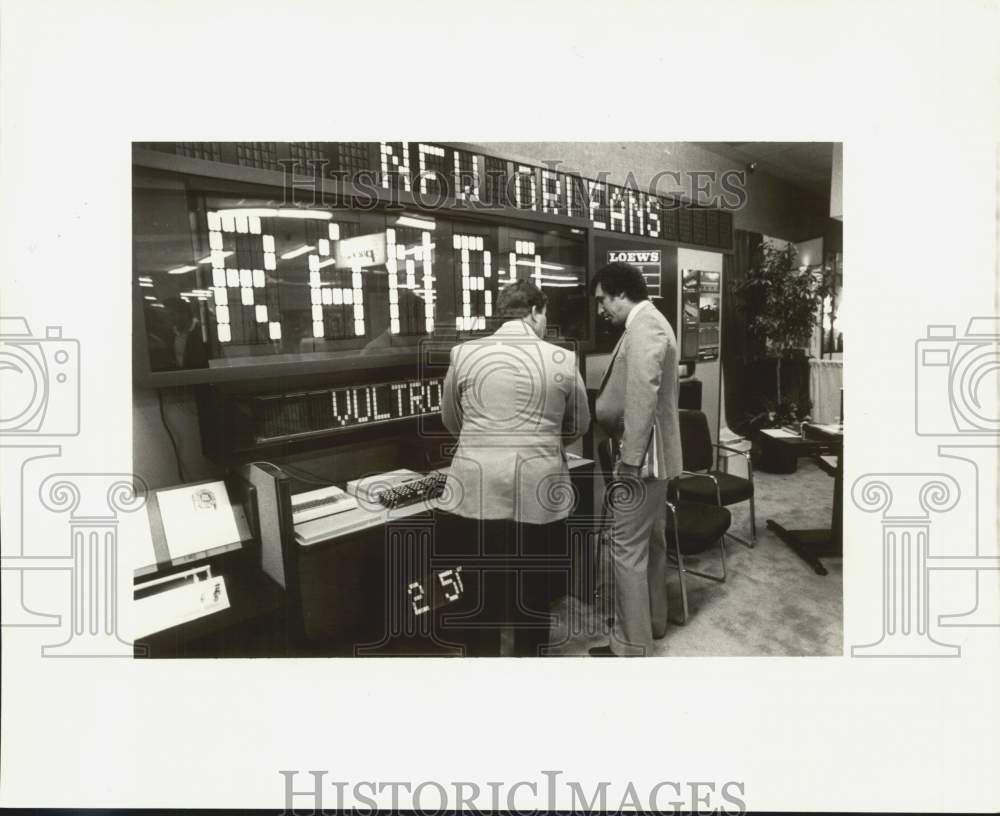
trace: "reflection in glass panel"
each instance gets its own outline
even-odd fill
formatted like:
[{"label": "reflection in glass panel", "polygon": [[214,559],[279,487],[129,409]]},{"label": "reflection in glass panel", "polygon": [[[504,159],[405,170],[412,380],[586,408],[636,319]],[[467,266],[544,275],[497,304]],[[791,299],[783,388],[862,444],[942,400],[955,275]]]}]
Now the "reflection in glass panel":
[{"label": "reflection in glass panel", "polygon": [[499,285],[522,279],[530,280],[548,296],[547,312],[550,334],[557,337],[572,338],[586,338],[590,303],[587,299],[583,243],[572,234],[556,230],[536,231],[499,227]]},{"label": "reflection in glass panel", "polygon": [[588,316],[583,239],[567,230],[533,231],[412,212],[371,212],[332,208],[289,209],[263,198],[195,193],[173,184],[138,185],[134,193],[134,273],[142,299],[151,370],[161,371],[315,359],[319,356],[396,352],[414,347],[429,336],[460,338],[496,329],[499,322],[494,312],[498,292],[506,281],[530,278],[547,294],[550,335],[581,340],[587,336]]}]

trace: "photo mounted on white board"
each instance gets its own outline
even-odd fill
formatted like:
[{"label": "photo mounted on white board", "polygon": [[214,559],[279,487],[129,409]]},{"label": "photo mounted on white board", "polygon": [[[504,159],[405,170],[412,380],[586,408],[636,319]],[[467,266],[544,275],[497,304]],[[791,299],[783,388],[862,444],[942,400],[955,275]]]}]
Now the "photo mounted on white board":
[{"label": "photo mounted on white board", "polygon": [[[173,404],[135,435],[135,469],[151,483],[229,478],[249,486],[243,512],[256,523],[250,539],[209,529],[217,515],[190,507],[184,487],[157,494],[168,541],[220,537],[241,541],[226,580],[265,581],[283,599],[280,609],[244,609],[236,627],[205,637],[205,623],[142,643],[150,657],[440,656],[741,655],[836,655],[842,653],[841,430],[827,402],[840,388],[841,367],[817,368],[812,343],[835,318],[836,301],[821,259],[843,256],[843,218],[830,217],[836,143],[674,143],[670,163],[661,144],[548,143],[544,145],[399,142],[149,142],[133,144],[135,407],[138,416],[168,388]],[[154,440],[165,428],[201,453],[189,462]],[[623,546],[651,560],[643,571],[627,566]],[[826,578],[803,593],[800,579],[815,573]],[[628,525],[653,518],[652,533]]]}]

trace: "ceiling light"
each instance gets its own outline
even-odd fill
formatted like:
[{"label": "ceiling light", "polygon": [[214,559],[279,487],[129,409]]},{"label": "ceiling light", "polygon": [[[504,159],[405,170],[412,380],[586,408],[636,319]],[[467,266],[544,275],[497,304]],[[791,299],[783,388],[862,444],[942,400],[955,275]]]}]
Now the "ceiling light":
[{"label": "ceiling light", "polygon": [[175,275],[184,274],[196,270],[197,266],[185,265],[167,270],[168,274]]},{"label": "ceiling light", "polygon": [[[212,259],[211,254],[197,261],[198,264],[206,264],[211,263]],[[221,253],[223,259],[234,254],[234,251],[225,251]]]},{"label": "ceiling light", "polygon": [[290,260],[313,251],[314,247],[311,245],[304,245],[296,249],[286,252],[279,257],[284,260]]},{"label": "ceiling light", "polygon": [[400,226],[406,226],[428,230],[436,230],[436,222],[432,220],[427,220],[409,216],[401,216],[396,220],[396,224]]},{"label": "ceiling light", "polygon": [[333,218],[332,213],[314,210],[296,209],[280,209],[276,211],[278,217],[285,218],[324,220],[328,221]]},{"label": "ceiling light", "polygon": [[215,212],[220,217],[234,217],[243,216],[247,218],[256,216],[261,218],[276,217],[280,211],[273,208],[232,208],[228,209],[222,209]]}]

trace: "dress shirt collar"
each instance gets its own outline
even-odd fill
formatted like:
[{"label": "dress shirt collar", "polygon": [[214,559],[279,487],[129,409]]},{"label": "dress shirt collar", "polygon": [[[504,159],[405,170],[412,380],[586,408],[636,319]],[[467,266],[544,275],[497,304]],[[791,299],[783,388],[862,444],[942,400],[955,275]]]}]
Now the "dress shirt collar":
[{"label": "dress shirt collar", "polygon": [[539,339],[534,331],[522,319],[517,318],[504,322],[495,333],[497,335],[507,335],[524,336]]},{"label": "dress shirt collar", "polygon": [[632,321],[637,313],[651,304],[649,300],[642,300],[635,304],[626,317],[625,328],[627,331]]}]

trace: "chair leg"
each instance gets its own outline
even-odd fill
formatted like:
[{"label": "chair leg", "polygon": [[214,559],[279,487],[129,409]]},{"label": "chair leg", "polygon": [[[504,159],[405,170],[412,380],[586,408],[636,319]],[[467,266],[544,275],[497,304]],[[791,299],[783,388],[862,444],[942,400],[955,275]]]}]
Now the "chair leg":
[{"label": "chair leg", "polygon": [[682,606],[682,616],[679,622],[682,625],[686,624],[688,617],[688,602],[685,578],[686,569],[684,565],[683,556],[680,550],[679,541],[675,536],[675,548],[678,573],[681,592]]},{"label": "chair leg", "polygon": [[728,537],[751,549],[755,548],[757,541],[756,532],[755,511],[754,496],[749,497],[750,509],[751,533],[751,538],[748,540],[742,537],[729,532],[725,533]]},{"label": "chair leg", "polygon": [[724,583],[727,578],[727,570],[725,546],[725,535],[719,539],[722,568],[722,572],[721,576],[708,573],[688,568],[684,570],[687,573],[705,579],[720,583]]}]

